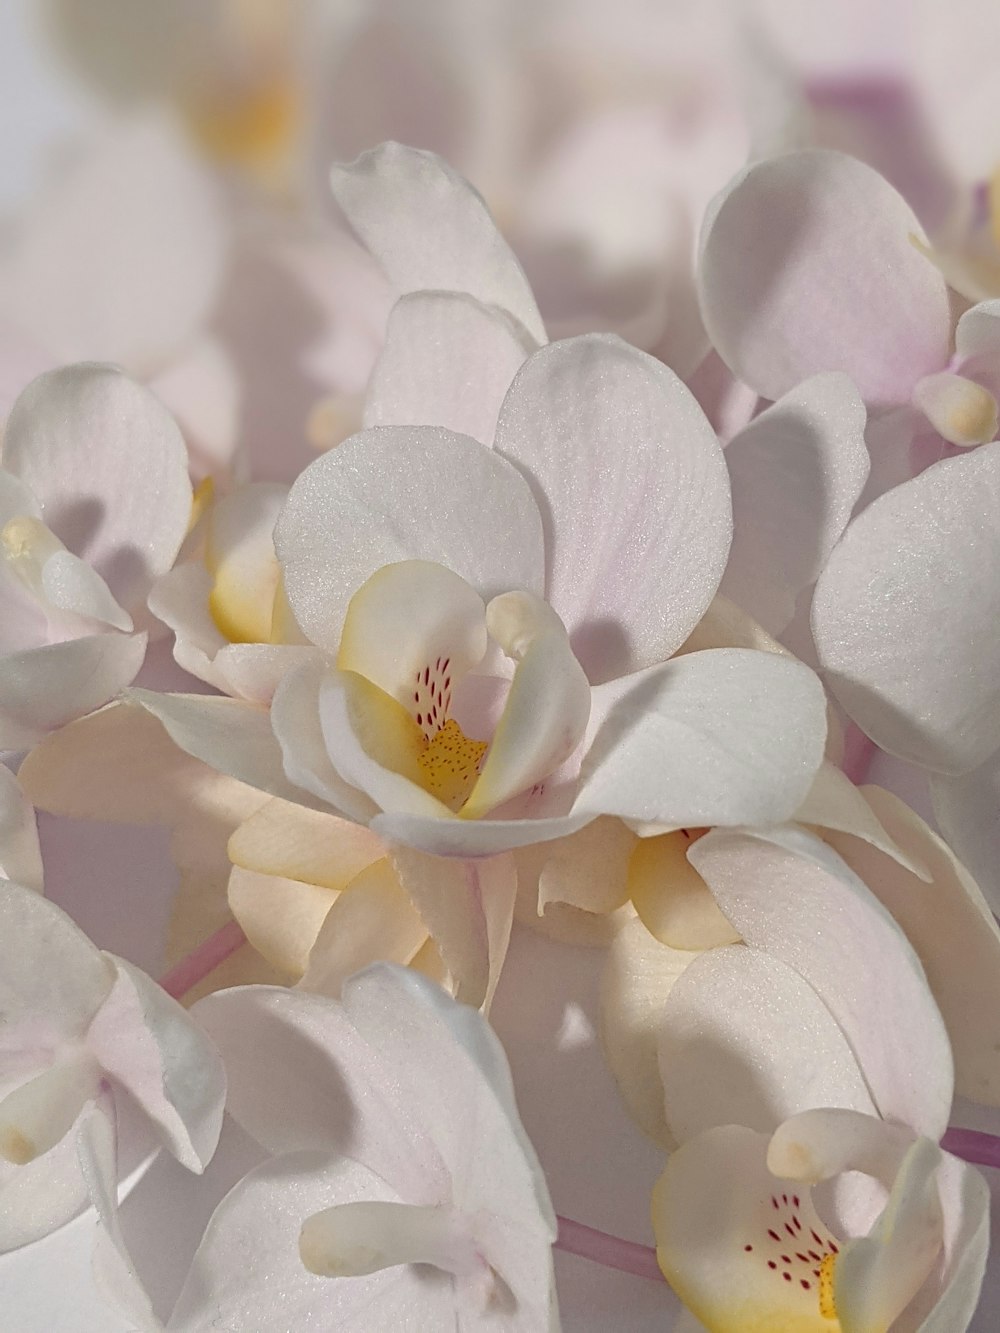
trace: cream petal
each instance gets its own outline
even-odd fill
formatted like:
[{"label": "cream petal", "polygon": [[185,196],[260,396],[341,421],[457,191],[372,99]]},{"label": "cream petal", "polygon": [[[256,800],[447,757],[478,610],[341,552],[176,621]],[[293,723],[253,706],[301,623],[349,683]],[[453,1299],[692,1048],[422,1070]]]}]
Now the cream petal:
[{"label": "cream petal", "polygon": [[361,824],[276,799],[267,802],[236,829],[229,841],[228,854],[234,865],[268,876],[282,876],[337,892],[345,889],[355,876],[385,855],[386,849],[377,837]]},{"label": "cream petal", "polygon": [[[83,1109],[97,1096],[100,1087],[101,1069],[95,1056],[81,1045],[56,1057],[53,1063],[0,1099],[0,1157],[17,1166],[27,1165],[46,1154],[68,1134]],[[39,1022],[46,1017],[39,1014]]]},{"label": "cream petal", "polygon": [[732,529],[728,479],[720,445],[692,395],[670,370],[652,358],[608,335],[588,335],[554,344],[532,356],[517,375],[500,412],[495,446],[528,476],[544,518],[547,597],[567,626],[575,652],[593,682],[605,681],[666,658],[681,645],[710,603],[725,567]]},{"label": "cream petal", "polygon": [[460,291],[511,314],[537,343],[545,343],[545,331],[535,301],[519,263],[503,239],[478,193],[438,156],[394,143],[385,143],[361,155],[353,164],[333,167],[330,179],[334,196],[358,235],[382,266],[399,295],[416,291]]},{"label": "cream petal", "polygon": [[517,370],[538,345],[504,312],[482,304],[471,297],[451,292],[419,291],[399,299],[387,324],[385,344],[367,387],[363,424],[367,427],[383,425],[437,425],[472,438],[491,448],[501,404]]},{"label": "cream petal", "polygon": [[380,567],[400,561],[420,559],[444,565],[466,580],[485,599],[515,586],[542,593],[543,567],[542,521],[527,482],[511,464],[471,439],[431,426],[377,427],[354,436],[310,465],[293,485],[274,534],[285,578],[286,592],[296,618],[312,642],[335,654],[350,598]]},{"label": "cream petal", "polygon": [[2,465],[29,487],[41,503],[44,521],[72,553],[91,564],[126,611],[135,614],[142,608],[153,579],[171,567],[187,530],[192,500],[185,446],[178,427],[154,395],[111,365],[81,364],[51,371],[39,377],[18,397],[5,426]]},{"label": "cream petal", "polygon": [[25,797],[16,777],[0,763],[0,876],[13,880],[39,892],[43,892],[43,869],[35,813]]},{"label": "cream petal", "polygon": [[290,982],[298,982],[308,968],[310,951],[315,943],[325,919],[337,897],[337,892],[321,886],[278,875],[260,873],[234,864],[228,883],[228,902],[232,913],[253,949]]},{"label": "cream petal", "polygon": [[699,277],[702,315],[712,342],[734,374],[772,401],[816,373],[838,370],[850,375],[868,406],[906,402],[920,377],[943,368],[948,358],[950,319],[947,288],[942,275],[911,239],[926,246],[926,239],[908,203],[875,171],[863,162],[837,152],[809,149],[756,162],[735,178],[709,208],[701,236]]},{"label": "cream petal", "polygon": [[[834,764],[825,760],[818,771],[808,795],[795,813],[794,822],[816,827],[822,837],[843,854],[841,833],[860,840],[894,860],[902,868],[926,883],[930,880],[930,872],[913,846],[907,850],[896,843],[881,823],[870,799],[873,789],[860,789]],[[860,877],[868,882],[864,873],[858,871]]]},{"label": "cream petal", "polygon": [[687,859],[691,836],[686,829],[639,840],[632,854],[628,870],[627,888],[634,907],[644,925],[658,941],[675,949],[698,951],[737,942],[740,936],[721,912],[707,885]]},{"label": "cream petal", "polygon": [[817,375],[787,393],[730,440],[725,455],[731,478],[734,527],[732,545],[721,590],[774,635],[782,634],[794,617],[797,596],[814,583],[849,520],[869,473],[869,457],[864,438],[866,411],[856,389],[845,374]]},{"label": "cream petal", "polygon": [[1000,746],[1000,646],[992,629],[1000,612],[1000,528],[993,522],[1000,500],[1000,443],[937,464],[878,498],[850,524],[817,583],[812,616],[813,635],[829,686],[847,711],[883,750],[940,771],[954,774],[978,765]]}]

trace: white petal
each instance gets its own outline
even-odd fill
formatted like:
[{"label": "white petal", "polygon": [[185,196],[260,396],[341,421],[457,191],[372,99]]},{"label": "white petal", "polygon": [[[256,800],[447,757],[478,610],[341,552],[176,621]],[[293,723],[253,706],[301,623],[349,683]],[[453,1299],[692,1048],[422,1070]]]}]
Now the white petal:
[{"label": "white petal", "polygon": [[[23,1166],[15,1167],[0,1161],[0,1254],[19,1248],[51,1233],[82,1211],[89,1201],[87,1187],[80,1169],[75,1132],[70,1132],[50,1151]],[[92,1109],[90,1104],[82,1112],[74,1127],[76,1131]]]},{"label": "white petal", "polygon": [[188,1169],[200,1173],[212,1157],[220,1134],[225,1097],[225,1074],[218,1054],[184,1009],[136,967],[109,955],[116,972],[115,984],[91,1024],[87,1043],[105,1069],[126,1087],[152,1121],[169,1151]]},{"label": "white petal", "polygon": [[0,765],[0,875],[41,892],[43,885],[43,869],[34,810],[26,799],[16,778],[5,766]]},{"label": "white petal", "polygon": [[126,635],[111,631],[37,648],[3,658],[0,676],[0,749],[26,749],[50,731],[105,705],[129,685],[139,671],[146,653],[146,634]]},{"label": "white petal", "polygon": [[734,529],[730,555],[721,590],[773,634],[781,634],[793,618],[798,594],[814,583],[850,517],[868,476],[869,457],[864,438],[865,408],[851,381],[842,374],[825,374],[808,380],[758,416],[728,443],[725,456],[731,477]]},{"label": "white petal", "polygon": [[[930,872],[919,858],[919,853],[908,838],[909,850],[897,844],[880,822],[871,802],[876,789],[866,788],[864,794],[834,763],[824,760],[806,797],[795,813],[794,822],[819,828],[821,835],[842,853],[843,840],[835,835],[846,834],[863,841],[892,859],[925,883],[929,882]],[[862,880],[867,877],[859,870]]]},{"label": "white petal", "polygon": [[[880,1113],[936,1140],[947,1124],[953,1089],[952,1059],[945,1028],[916,955],[885,909],[826,844],[793,827],[755,834],[717,829],[693,844],[688,857],[709,884],[721,908],[750,947],[770,954],[794,968],[814,989],[846,1034]],[[870,1019],[874,1012],[882,1017],[876,1026]]]},{"label": "white petal", "polygon": [[544,327],[523,271],[493,222],[481,197],[438,156],[390,142],[362,154],[352,165],[334,167],[330,176],[334,195],[358,235],[380,263],[399,294],[421,290],[463,292],[511,314],[539,344],[545,341]]},{"label": "white petal", "polygon": [[876,1114],[857,1060],[835,1019],[808,983],[778,958],[736,945],[710,950],[698,957],[672,987],[662,1010],[659,1033],[659,1065],[665,1093],[666,1123],[679,1143],[712,1126],[737,1123],[768,1133],[790,1116],[815,1106],[840,1106]]},{"label": "white petal", "polygon": [[595,816],[585,813],[533,818],[504,818],[473,820],[451,819],[407,812],[393,811],[374,816],[370,823],[371,830],[388,843],[397,843],[435,856],[466,858],[490,857],[522,846],[564,838],[586,826]]},{"label": "white petal", "polygon": [[817,677],[801,663],[772,654],[739,649],[715,649],[686,655],[623,680],[594,691],[594,715],[604,719],[585,758],[574,811],[614,814],[671,828],[740,824],[773,824],[790,817],[808,792],[822,757],[826,731],[825,699]]},{"label": "white petal", "polygon": [[712,600],[725,566],[732,530],[728,480],[720,445],[692,395],[665,366],[613,337],[595,335],[567,340],[535,353],[520,371],[501,409],[495,447],[524,471],[535,491],[545,528],[547,597],[566,625],[575,651],[592,681],[604,681],[666,658],[684,641]]},{"label": "white petal", "polygon": [[72,552],[92,564],[127,611],[134,612],[143,606],[152,580],[170,567],[188,528],[192,496],[185,446],[178,427],[154,395],[112,366],[82,364],[48,372],[33,382],[17,400],[7,422],[3,443],[3,464],[37,495],[45,522]]},{"label": "white petal", "polygon": [[542,592],[543,555],[541,519],[527,483],[512,465],[472,440],[432,427],[382,427],[358,434],[309,466],[294,484],[274,535],[284,573],[288,598],[297,619],[312,642],[336,653],[349,599],[377,569],[400,560],[420,559],[442,564],[461,576],[485,599],[514,587]]},{"label": "white petal", "polygon": [[1000,804],[1000,752],[996,752],[978,767],[957,776],[931,775],[931,794],[935,819],[949,845],[972,874],[994,913],[1000,912],[1000,824],[995,816]]},{"label": "white petal", "polygon": [[375,366],[366,393],[364,425],[435,425],[472,437],[488,447],[492,445],[502,401],[518,369],[537,344],[503,312],[484,305],[470,297],[448,292],[415,292],[397,302],[389,318],[384,348]]},{"label": "white petal", "polygon": [[982,763],[1000,744],[1000,642],[993,630],[1000,611],[1000,528],[994,520],[1000,504],[1000,444],[992,444],[959,458],[943,461],[874,501],[851,523],[818,582],[813,604],[813,634],[830,686],[847,711],[883,750],[944,772],[957,773]]},{"label": "white petal", "polygon": [[186,146],[178,128],[161,115],[119,120],[29,218],[4,276],[6,310],[59,360],[104,359],[121,363],[138,374],[148,374],[162,366],[196,332],[210,312],[222,275],[226,241],[217,187]]}]

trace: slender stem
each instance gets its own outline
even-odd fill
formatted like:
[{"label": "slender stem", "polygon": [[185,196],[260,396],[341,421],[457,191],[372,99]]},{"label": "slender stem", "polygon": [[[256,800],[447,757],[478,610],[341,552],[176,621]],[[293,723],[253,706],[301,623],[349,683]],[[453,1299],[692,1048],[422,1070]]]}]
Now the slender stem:
[{"label": "slender stem", "polygon": [[942,1148],[970,1164],[991,1167],[1000,1169],[1000,1137],[986,1132],[956,1127],[947,1130],[941,1141]]},{"label": "slender stem", "polygon": [[184,957],[161,977],[159,983],[163,989],[175,999],[179,999],[206,978],[212,971],[240,948],[246,941],[246,936],[237,922],[232,919],[204,941],[192,952]]},{"label": "slender stem", "polygon": [[631,1275],[658,1281],[665,1281],[657,1262],[655,1249],[644,1245],[613,1236],[579,1222],[559,1216],[558,1221],[558,1234],[555,1247],[565,1252]]},{"label": "slender stem", "polygon": [[861,729],[852,722],[846,727],[844,743],[844,754],[842,766],[845,775],[857,786],[865,782],[878,747]]}]

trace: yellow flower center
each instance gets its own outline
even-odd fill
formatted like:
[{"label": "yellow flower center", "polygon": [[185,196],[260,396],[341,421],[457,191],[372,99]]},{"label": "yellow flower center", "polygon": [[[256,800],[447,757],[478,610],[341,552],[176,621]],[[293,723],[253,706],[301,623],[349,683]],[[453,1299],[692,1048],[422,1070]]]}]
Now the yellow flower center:
[{"label": "yellow flower center", "polygon": [[417,761],[426,789],[452,811],[458,811],[468,798],[479,774],[479,769],[489,743],[468,738],[454,719],[448,718],[428,742]]},{"label": "yellow flower center", "polygon": [[207,154],[217,160],[232,163],[268,175],[287,157],[301,121],[300,94],[291,78],[278,75],[266,82],[251,87],[241,94],[229,88],[219,96],[189,104],[185,109],[189,127],[196,140]]},{"label": "yellow flower center", "polygon": [[819,1277],[819,1309],[822,1317],[833,1320],[838,1318],[834,1293],[834,1272],[838,1256],[834,1253],[827,1253],[820,1262]]}]

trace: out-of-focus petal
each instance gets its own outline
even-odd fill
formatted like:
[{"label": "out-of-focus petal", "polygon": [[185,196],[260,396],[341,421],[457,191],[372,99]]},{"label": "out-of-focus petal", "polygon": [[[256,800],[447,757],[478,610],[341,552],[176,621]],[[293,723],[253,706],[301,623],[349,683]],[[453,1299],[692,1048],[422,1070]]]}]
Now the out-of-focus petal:
[{"label": "out-of-focus petal", "polygon": [[935,819],[949,845],[972,874],[994,913],[1000,913],[1000,821],[996,818],[1000,804],[1000,752],[996,752],[978,767],[957,776],[931,775],[931,795]]},{"label": "out-of-focus petal", "polygon": [[807,794],[821,760],[826,731],[826,703],[817,677],[802,664],[773,654],[737,649],[716,649],[685,655],[594,691],[594,715],[604,717],[584,762],[574,810],[613,814],[670,828],[744,824],[769,825],[789,818]]},{"label": "out-of-focus petal", "polygon": [[727,447],[725,455],[731,478],[734,526],[733,541],[721,589],[774,635],[781,634],[793,618],[798,594],[813,584],[850,518],[868,475],[869,457],[864,438],[866,412],[855,388],[845,375],[820,374],[789,392],[736,435]]},{"label": "out-of-focus petal", "polygon": [[149,386],[164,403],[179,424],[187,442],[192,472],[198,477],[228,473],[232,470],[239,437],[241,404],[243,388],[234,360],[227,348],[215,337],[204,334],[149,382]]},{"label": "out-of-focus petal", "polygon": [[112,366],[87,363],[51,371],[35,380],[19,397],[8,419],[3,438],[3,466],[27,485],[39,500],[45,522],[68,549],[94,566],[125,610],[136,613],[143,605],[153,579],[170,568],[188,528],[192,497],[184,442],[176,423],[152,393]]},{"label": "out-of-focus petal", "polygon": [[1000,529],[994,519],[1000,505],[1000,444],[992,444],[960,458],[945,460],[877,499],[850,524],[817,583],[812,618],[814,639],[830,686],[849,713],[883,750],[940,771],[955,773],[980,765],[1000,744],[1000,643],[994,629],[1000,614]]},{"label": "out-of-focus petal", "polygon": [[[749,947],[763,951],[792,967],[812,986],[846,1034],[881,1115],[911,1126],[917,1132],[937,1140],[947,1125],[953,1090],[953,1065],[946,1030],[919,961],[904,935],[876,898],[829,847],[801,829],[787,828],[758,834],[716,829],[694,844],[688,856],[710,886],[722,909]],[[884,1019],[876,1026],[870,1018],[877,1011]]]},{"label": "out-of-focus petal", "polygon": [[605,681],[667,658],[683,642],[711,602],[725,566],[732,530],[728,479],[719,443],[690,392],[664,365],[613,337],[592,335],[560,342],[533,355],[518,374],[500,412],[495,447],[519,466],[531,482],[544,522],[547,597],[566,625],[575,652],[593,682]]},{"label": "out-of-focus petal", "polygon": [[227,246],[226,230],[215,183],[188,150],[178,129],[164,116],[119,120],[30,217],[2,276],[6,311],[60,360],[104,359],[124,365],[136,374],[149,375],[162,367],[198,330],[210,313],[221,280]]},{"label": "out-of-focus petal", "polygon": [[16,778],[4,765],[0,764],[0,875],[39,892],[43,891],[43,869],[35,815]]},{"label": "out-of-focus petal", "polygon": [[941,274],[912,241],[927,241],[909,205],[875,170],[854,158],[827,150],[805,150],[758,162],[745,170],[709,208],[702,235],[700,273],[702,312],[711,340],[731,369],[764,397],[774,400],[821,371],[844,371],[870,406],[906,402],[920,377],[943,368],[948,358],[950,319],[947,287]]},{"label": "out-of-focus petal", "polygon": [[413,291],[449,291],[466,293],[513,316],[537,343],[545,343],[546,335],[535,301],[520,265],[498,231],[480,195],[438,156],[390,142],[362,154],[352,165],[334,167],[330,176],[334,195],[357,234],[380,263],[400,296]]},{"label": "out-of-focus petal", "polygon": [[[355,436],[309,466],[293,486],[274,535],[285,576],[287,595],[298,622],[314,644],[336,653],[349,599],[382,565],[416,559],[440,563],[461,576],[485,598],[518,586],[541,594],[543,575],[542,523],[528,484],[511,464],[472,440],[434,427],[378,427]],[[414,503],[414,494],[426,496],[426,502]]]},{"label": "out-of-focus petal", "polygon": [[214,1154],[221,1128],[225,1097],[225,1075],[219,1054],[183,1008],[144,973],[123,960],[108,955],[116,973],[115,984],[89,1027],[87,1043],[107,1072],[128,1089],[151,1121],[168,1150],[188,1169],[200,1173]]},{"label": "out-of-focus petal", "polygon": [[863,1073],[843,1031],[818,995],[800,975],[776,957],[739,945],[711,949],[692,962],[670,991],[661,1015],[658,1047],[667,1123],[675,1139],[682,1143],[707,1128],[736,1123],[764,1132],[773,1131],[785,1118],[815,1106],[841,1106],[876,1115]]},{"label": "out-of-focus petal", "polygon": [[437,858],[411,848],[399,847],[392,852],[392,862],[401,883],[439,949],[446,967],[455,981],[457,999],[488,1010],[509,944],[517,885],[516,868],[513,857],[502,855],[477,859]]},{"label": "out-of-focus petal", "polygon": [[881,823],[895,839],[925,865],[931,881],[921,879],[871,845],[847,834],[834,834],[828,839],[846,863],[871,889],[901,927],[922,962],[930,986],[946,1024],[954,1057],[956,1092],[974,1100],[1000,1106],[1000,1062],[997,1051],[1000,1040],[1000,929],[976,883],[947,845],[914,812],[892,794],[875,787],[865,787],[864,794]]},{"label": "out-of-focus petal", "polygon": [[415,292],[397,302],[388,321],[385,346],[373,370],[366,394],[364,425],[436,425],[471,437],[491,448],[502,401],[517,371],[537,345],[503,312],[484,305],[469,296],[447,292]]}]

